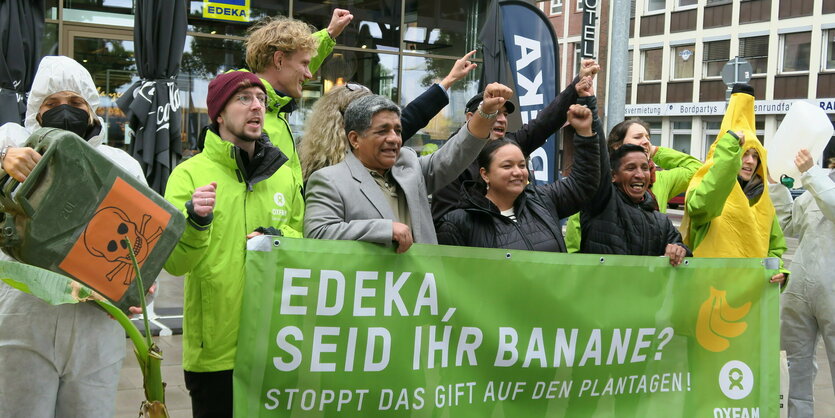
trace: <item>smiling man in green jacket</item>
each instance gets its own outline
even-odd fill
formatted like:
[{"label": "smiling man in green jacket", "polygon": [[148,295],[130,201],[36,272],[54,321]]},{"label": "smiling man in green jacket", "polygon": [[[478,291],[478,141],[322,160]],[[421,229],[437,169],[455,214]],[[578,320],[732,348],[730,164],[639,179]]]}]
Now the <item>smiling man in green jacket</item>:
[{"label": "smiling man in green jacket", "polygon": [[263,133],[267,90],[258,77],[248,72],[231,72],[217,76],[209,85],[207,102],[211,125],[203,131],[205,147],[201,153],[183,162],[174,169],[168,181],[165,198],[187,215],[187,228],[164,267],[173,275],[186,275],[184,298],[183,367],[195,417],[213,416],[232,417],[232,382],[245,274],[245,251],[247,238],[260,228],[273,228],[286,236],[301,237],[302,224],[296,221],[298,212],[303,212],[304,204],[294,185],[292,172],[287,165],[288,159]]}]

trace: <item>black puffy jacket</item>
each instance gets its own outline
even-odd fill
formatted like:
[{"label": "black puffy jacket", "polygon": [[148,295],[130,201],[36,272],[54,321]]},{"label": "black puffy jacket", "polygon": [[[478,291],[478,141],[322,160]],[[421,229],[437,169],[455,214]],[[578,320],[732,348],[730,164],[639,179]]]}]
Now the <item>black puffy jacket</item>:
[{"label": "black puffy jacket", "polygon": [[688,258],[693,254],[683,243],[681,235],[667,216],[657,210],[651,194],[647,192],[642,203],[635,203],[611,182],[608,186],[611,190],[603,206],[597,212],[587,211],[581,212],[582,237],[580,253],[639,255],[660,256],[665,254],[667,244],[678,244],[686,249]]},{"label": "black puffy jacket", "polygon": [[528,185],[514,202],[515,222],[500,213],[499,209],[484,195],[483,184],[472,182],[464,183],[461,192],[464,208],[449,212],[442,219],[437,229],[439,244],[477,247],[562,252],[567,252],[558,219],[575,214],[595,193],[599,183],[599,157],[598,138],[575,135],[575,144],[577,151],[574,169],[570,175],[554,183],[537,186]]},{"label": "black puffy jacket", "polygon": [[[526,158],[543,145],[550,136],[555,134],[565,123],[567,119],[567,111],[572,104],[579,102],[576,90],[576,85],[579,80],[578,75],[552,102],[538,113],[538,116],[514,132],[507,132],[505,138],[517,142]],[[436,227],[440,227],[440,222],[444,215],[458,208],[464,208],[464,203],[460,192],[465,182],[476,181],[480,178],[478,165],[475,160],[458,177],[445,187],[434,192],[432,196],[431,207],[433,217]],[[584,100],[595,100],[594,96]],[[596,106],[593,111],[596,115]]]}]

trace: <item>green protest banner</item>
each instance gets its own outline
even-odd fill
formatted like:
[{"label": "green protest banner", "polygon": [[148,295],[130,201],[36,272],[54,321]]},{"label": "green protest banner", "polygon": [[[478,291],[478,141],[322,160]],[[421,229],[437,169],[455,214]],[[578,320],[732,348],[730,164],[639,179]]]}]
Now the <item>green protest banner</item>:
[{"label": "green protest banner", "polygon": [[234,380],[235,414],[240,417],[348,415],[366,416],[529,417],[533,416],[702,417],[772,417],[778,415],[779,374],[778,363],[778,287],[767,282],[771,274],[760,259],[692,259],[673,269],[666,258],[564,254],[416,245],[403,254],[368,243],[262,237],[250,247]]}]

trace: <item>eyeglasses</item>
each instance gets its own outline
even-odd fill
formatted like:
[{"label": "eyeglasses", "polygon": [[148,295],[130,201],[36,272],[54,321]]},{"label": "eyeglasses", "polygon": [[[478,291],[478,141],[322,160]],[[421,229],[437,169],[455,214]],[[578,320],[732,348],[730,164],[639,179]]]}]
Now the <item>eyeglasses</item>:
[{"label": "eyeglasses", "polygon": [[245,106],[249,106],[253,103],[253,99],[257,99],[262,106],[266,107],[266,99],[267,101],[266,95],[260,94],[255,96],[242,94],[235,97],[241,104]]},{"label": "eyeglasses", "polygon": [[348,83],[346,84],[345,85],[346,89],[353,92],[358,91],[366,91],[371,92],[371,90],[367,87],[361,84],[355,83]]}]

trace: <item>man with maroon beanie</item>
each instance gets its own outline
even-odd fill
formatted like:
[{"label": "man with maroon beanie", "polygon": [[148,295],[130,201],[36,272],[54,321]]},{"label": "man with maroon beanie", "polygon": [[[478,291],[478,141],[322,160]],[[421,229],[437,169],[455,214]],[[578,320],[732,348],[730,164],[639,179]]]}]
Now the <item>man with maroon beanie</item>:
[{"label": "man with maroon beanie", "polygon": [[165,266],[166,270],[175,275],[185,275],[183,353],[186,386],[191,396],[194,417],[232,417],[232,380],[245,273],[245,251],[247,238],[265,231],[301,238],[302,224],[293,224],[293,219],[303,219],[304,204],[299,194],[293,189],[292,172],[286,164],[288,158],[270,142],[263,130],[267,95],[265,87],[257,76],[247,72],[230,72],[216,77],[209,85],[207,101],[210,123],[201,134],[205,140],[205,148],[201,153],[183,162],[172,171],[164,197],[187,215],[187,228]]}]

